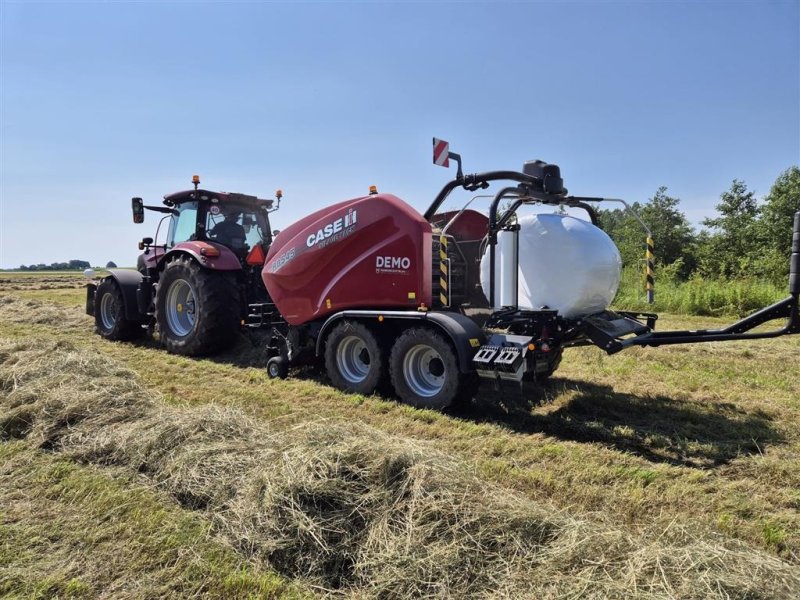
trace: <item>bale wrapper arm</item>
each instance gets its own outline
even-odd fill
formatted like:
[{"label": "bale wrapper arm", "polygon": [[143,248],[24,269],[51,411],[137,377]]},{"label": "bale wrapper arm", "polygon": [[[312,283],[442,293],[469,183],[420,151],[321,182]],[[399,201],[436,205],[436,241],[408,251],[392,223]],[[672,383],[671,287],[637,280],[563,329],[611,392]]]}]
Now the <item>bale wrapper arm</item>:
[{"label": "bale wrapper arm", "polygon": [[[792,245],[790,260],[789,287],[789,296],[783,300],[762,309],[724,328],[707,330],[683,330],[656,332],[650,331],[625,339],[610,334],[594,326],[590,334],[591,340],[611,354],[632,346],[654,346],[706,342],[760,339],[778,337],[783,335],[800,333],[800,310],[799,306],[800,288],[800,212],[796,212],[794,218]],[[752,332],[753,329],[768,322],[782,318],[786,319],[785,325],[779,329],[762,332]],[[627,315],[625,320],[636,321]]]}]

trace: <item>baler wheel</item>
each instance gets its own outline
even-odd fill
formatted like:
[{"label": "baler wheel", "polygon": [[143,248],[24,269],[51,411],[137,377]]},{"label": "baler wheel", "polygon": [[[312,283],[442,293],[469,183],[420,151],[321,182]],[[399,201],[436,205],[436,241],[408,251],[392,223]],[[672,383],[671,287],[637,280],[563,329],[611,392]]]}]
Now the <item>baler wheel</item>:
[{"label": "baler wheel", "polygon": [[121,291],[117,283],[111,278],[106,278],[99,285],[95,294],[95,321],[97,333],[106,339],[114,341],[128,341],[141,336],[145,332],[140,323],[125,318],[125,306]]},{"label": "baler wheel", "polygon": [[[402,334],[394,344],[389,361],[391,381],[396,393],[404,403],[420,408],[440,410],[450,406],[462,393],[462,376],[459,372],[455,350],[445,338],[436,332],[425,328],[413,328]],[[464,377],[464,385],[469,385],[469,377]]]},{"label": "baler wheel", "polygon": [[325,363],[328,376],[335,387],[344,391],[365,394],[370,394],[375,391],[382,378],[384,370],[384,360],[380,345],[370,330],[362,324],[354,321],[344,321],[336,326],[331,332],[326,341],[325,352]]},{"label": "baler wheel", "polygon": [[288,375],[288,364],[286,359],[282,356],[273,356],[267,363],[267,373],[268,377],[274,379],[274,378],[285,379]]},{"label": "baler wheel", "polygon": [[203,268],[190,257],[178,256],[167,264],[160,277],[156,297],[156,316],[159,327],[161,340],[168,352],[191,356],[211,354],[222,350],[234,343],[239,327],[238,319],[240,308],[239,290],[231,274],[216,272]]}]

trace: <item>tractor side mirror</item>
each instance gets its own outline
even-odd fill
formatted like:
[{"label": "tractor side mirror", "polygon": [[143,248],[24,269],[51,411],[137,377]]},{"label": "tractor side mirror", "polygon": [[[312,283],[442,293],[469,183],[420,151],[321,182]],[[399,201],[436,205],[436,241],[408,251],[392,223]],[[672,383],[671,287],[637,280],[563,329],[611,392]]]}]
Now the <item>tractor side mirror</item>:
[{"label": "tractor side mirror", "polygon": [[133,223],[139,224],[144,222],[144,207],[142,198],[134,197],[131,202],[132,202]]}]

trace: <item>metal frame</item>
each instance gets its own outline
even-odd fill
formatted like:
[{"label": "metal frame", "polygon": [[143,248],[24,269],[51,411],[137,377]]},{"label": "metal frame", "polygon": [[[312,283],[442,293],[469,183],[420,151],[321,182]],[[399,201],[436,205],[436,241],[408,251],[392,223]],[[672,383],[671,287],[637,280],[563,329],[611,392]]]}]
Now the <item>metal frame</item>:
[{"label": "metal frame", "polygon": [[[798,211],[794,217],[792,249],[790,260],[789,297],[721,329],[654,332],[657,315],[648,313],[613,312],[609,311],[589,318],[570,320],[558,318],[569,330],[569,334],[562,337],[563,344],[592,343],[611,354],[632,346],[654,346],[706,342],[761,339],[800,333],[800,216]],[[445,185],[423,215],[429,222],[449,194],[458,187],[471,191],[488,188],[490,181],[504,180],[517,182],[517,185],[504,187],[495,195],[489,210],[488,240],[490,256],[490,278],[489,301],[493,311],[495,306],[495,250],[498,234],[521,205],[535,203],[581,208],[587,211],[593,224],[597,224],[597,215],[590,203],[605,202],[621,203],[643,228],[649,240],[653,237],[650,229],[626,201],[614,198],[568,196],[566,188],[560,188],[559,193],[549,193],[541,178],[515,171],[494,171],[463,176],[461,172],[461,160],[458,156],[459,171],[457,177]],[[518,306],[494,311],[489,321],[538,321],[538,311],[520,311]],[[783,328],[765,332],[751,332],[754,328],[781,317],[787,320]],[[512,205],[501,215],[497,212],[501,200],[511,197],[516,198]],[[640,321],[643,316],[647,324]]]}]

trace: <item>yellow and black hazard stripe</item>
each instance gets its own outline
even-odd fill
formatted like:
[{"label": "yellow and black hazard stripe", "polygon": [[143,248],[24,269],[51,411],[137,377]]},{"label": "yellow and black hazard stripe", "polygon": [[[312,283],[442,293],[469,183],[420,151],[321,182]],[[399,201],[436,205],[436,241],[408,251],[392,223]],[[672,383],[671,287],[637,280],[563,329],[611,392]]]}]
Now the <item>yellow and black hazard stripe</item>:
[{"label": "yellow and black hazard stripe", "polygon": [[654,300],[654,282],[655,265],[654,242],[652,237],[648,236],[646,242],[646,281],[647,301],[651,304]]},{"label": "yellow and black hazard stripe", "polygon": [[445,235],[440,235],[440,302],[443,307],[449,306],[448,279],[448,265],[447,240]]}]

